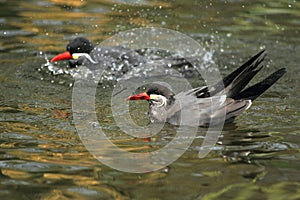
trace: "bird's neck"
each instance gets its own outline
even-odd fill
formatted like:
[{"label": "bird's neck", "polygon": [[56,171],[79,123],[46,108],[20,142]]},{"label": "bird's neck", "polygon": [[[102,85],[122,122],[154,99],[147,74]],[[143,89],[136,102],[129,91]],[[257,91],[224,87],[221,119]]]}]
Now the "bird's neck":
[{"label": "bird's neck", "polygon": [[166,121],[167,117],[167,113],[166,108],[165,106],[158,107],[160,106],[154,105],[150,105],[148,115],[149,113],[149,118],[152,123],[162,122],[166,122],[167,120]]}]

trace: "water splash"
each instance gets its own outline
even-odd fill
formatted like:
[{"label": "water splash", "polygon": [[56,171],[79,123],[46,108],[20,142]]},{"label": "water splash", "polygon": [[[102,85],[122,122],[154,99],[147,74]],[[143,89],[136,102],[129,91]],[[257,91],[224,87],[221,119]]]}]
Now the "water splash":
[{"label": "water splash", "polygon": [[[133,78],[147,78],[156,76],[167,75],[187,78],[200,77],[200,75],[190,62],[197,62],[204,69],[210,71],[215,69],[212,67],[214,63],[213,56],[213,50],[204,53],[202,58],[197,58],[192,55],[188,58],[181,57],[180,51],[174,52],[158,49],[139,49],[135,51],[130,51],[139,56],[139,59],[132,63],[126,52],[121,49],[117,50],[118,56],[114,58],[106,52],[106,55],[99,53],[95,55],[102,60],[100,62],[91,66],[90,64],[85,65],[74,68],[70,68],[67,66],[60,66],[55,63],[51,63],[47,57],[47,55],[43,55],[46,62],[37,70],[42,73],[45,73],[50,76],[55,77],[55,79],[60,79],[59,77],[66,79],[66,76],[69,76],[69,79],[78,78],[91,78],[96,80],[99,79],[97,69],[105,69],[100,75],[100,83],[113,82],[121,80],[127,80]],[[94,49],[99,49],[96,51],[102,51],[103,47],[98,46]],[[174,73],[174,68],[178,73]],[[128,51],[127,47],[125,51]],[[115,54],[117,52],[113,50]]]}]

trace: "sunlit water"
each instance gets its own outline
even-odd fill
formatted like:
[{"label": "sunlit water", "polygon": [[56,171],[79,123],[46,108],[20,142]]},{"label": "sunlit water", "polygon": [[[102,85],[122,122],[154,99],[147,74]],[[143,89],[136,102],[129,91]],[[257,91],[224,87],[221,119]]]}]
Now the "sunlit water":
[{"label": "sunlit water", "polygon": [[[0,57],[1,61],[0,74],[0,169],[0,199],[232,199],[236,197],[243,199],[299,199],[300,180],[299,145],[299,45],[299,2],[293,1],[171,1],[117,1],[113,2],[101,1],[38,1],[2,1],[0,9]],[[201,147],[206,129],[199,129],[192,145],[176,162],[158,171],[141,174],[131,174],[112,169],[102,164],[88,152],[77,134],[72,117],[72,89],[78,69],[69,69],[66,62],[51,64],[46,62],[54,55],[65,50],[65,46],[69,39],[77,35],[84,35],[97,44],[121,31],[150,26],[166,28],[179,31],[191,37],[204,46],[211,56],[210,61],[216,63],[223,75],[227,74],[261,49],[266,49],[268,54],[264,63],[265,67],[254,81],[282,67],[286,67],[288,73],[262,96],[253,103],[252,107],[232,124],[225,127],[219,140],[207,157],[201,159],[197,156]],[[140,139],[131,137],[122,132],[115,122],[110,106],[110,97],[116,83],[115,77],[108,73],[105,81],[98,85],[96,96],[96,109],[99,123],[109,138],[119,147],[132,152],[149,152],[161,148],[174,138],[177,128],[167,124],[160,133],[149,139]],[[134,121],[142,127],[148,124],[146,102],[132,102],[129,108]],[[194,75],[188,79],[194,87],[201,83]]]}]

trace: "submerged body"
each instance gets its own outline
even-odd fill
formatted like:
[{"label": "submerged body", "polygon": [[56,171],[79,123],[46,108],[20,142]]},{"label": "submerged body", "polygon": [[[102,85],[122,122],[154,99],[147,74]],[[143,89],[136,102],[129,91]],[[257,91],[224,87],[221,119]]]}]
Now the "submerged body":
[{"label": "submerged body", "polygon": [[76,67],[82,65],[85,61],[91,64],[97,64],[97,66],[110,67],[114,65],[118,65],[129,64],[135,66],[145,63],[145,59],[136,52],[128,48],[120,46],[107,47],[103,46],[95,46],[87,39],[83,37],[76,37],[69,42],[66,47],[66,51],[62,53],[57,55],[50,60],[53,62],[64,60],[69,60],[69,67]]},{"label": "submerged body", "polygon": [[[190,62],[183,58],[179,57],[173,57],[169,58],[164,56],[160,57],[155,57],[147,56],[143,55],[151,52],[151,49],[141,49],[133,50],[129,48],[122,46],[95,46],[87,39],[83,37],[76,37],[69,42],[66,47],[66,51],[53,57],[49,62],[55,62],[64,60],[68,60],[70,68],[80,67],[78,66],[84,65],[92,70],[103,69],[112,71],[115,76],[119,77],[128,72],[134,68],[142,66],[154,66],[163,68],[167,69],[171,67],[182,67],[191,66]],[[184,76],[188,76],[190,72],[184,74],[183,72]]]}]

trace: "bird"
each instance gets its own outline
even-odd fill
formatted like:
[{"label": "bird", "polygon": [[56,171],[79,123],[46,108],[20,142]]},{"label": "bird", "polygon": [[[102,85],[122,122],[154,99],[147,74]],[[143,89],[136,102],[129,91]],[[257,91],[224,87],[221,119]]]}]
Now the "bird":
[{"label": "bird", "polygon": [[[171,67],[182,68],[182,74],[186,77],[190,77],[194,75],[191,70],[187,70],[187,67],[193,68],[189,61],[193,59],[187,59],[182,57],[174,56],[170,56],[167,52],[152,52],[151,53],[152,49],[130,49],[130,48],[118,45],[116,46],[103,46],[99,45],[95,46],[93,44],[90,40],[83,36],[79,36],[74,38],[70,40],[66,47],[66,51],[55,56],[50,60],[51,63],[64,60],[68,60],[69,68],[75,68],[84,65],[92,70],[96,70],[100,68],[112,71],[110,72],[113,76],[120,77],[136,67],[146,67],[148,71],[151,67],[154,69],[168,69]],[[161,57],[156,54],[154,53],[159,53]],[[153,53],[156,56],[151,56]],[[133,73],[136,73],[133,69]]]},{"label": "bird", "polygon": [[135,66],[139,65],[145,62],[144,58],[136,52],[128,48],[121,46],[111,46],[113,47],[105,46],[94,46],[92,42],[85,37],[80,36],[70,40],[66,47],[66,51],[55,56],[49,62],[53,62],[65,60],[69,60],[69,67],[74,68],[80,66],[86,61],[93,65],[100,65],[109,67],[118,65],[118,66],[126,64],[126,63]]},{"label": "bird", "polygon": [[[167,123],[175,125],[200,126],[200,127],[217,126],[221,124],[228,124],[233,122],[237,117],[250,108],[252,102],[262,94],[276,82],[286,73],[286,69],[284,68],[279,69],[261,81],[253,85],[246,88],[248,84],[253,78],[264,66],[260,66],[266,55],[264,50],[262,50],[238,68],[211,87],[205,86],[191,89],[175,94],[169,86],[156,82],[150,84],[146,92],[141,93],[129,96],[126,100],[144,100],[148,101],[149,105],[148,115],[151,123]],[[212,102],[217,102],[213,106]]]}]

